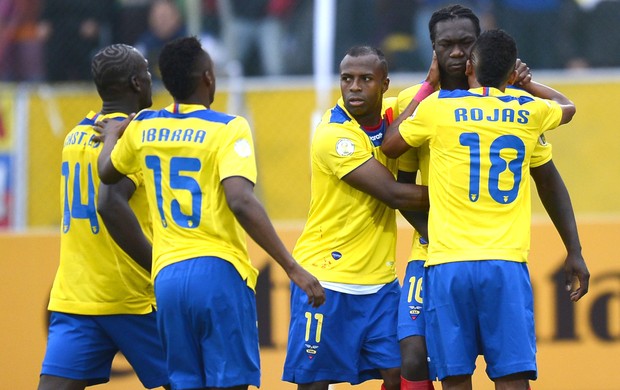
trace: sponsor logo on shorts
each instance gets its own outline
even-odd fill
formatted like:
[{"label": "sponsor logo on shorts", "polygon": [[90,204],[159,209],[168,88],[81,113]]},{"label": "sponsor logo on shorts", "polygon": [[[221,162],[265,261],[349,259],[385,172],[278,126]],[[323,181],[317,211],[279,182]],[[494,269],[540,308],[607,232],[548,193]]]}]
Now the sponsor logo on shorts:
[{"label": "sponsor logo on shorts", "polygon": [[320,346],[316,345],[305,344],[307,356],[311,361],[317,353],[319,347]]},{"label": "sponsor logo on shorts", "polygon": [[422,310],[422,306],[409,306],[409,313],[412,320],[416,320],[419,315],[421,314]]}]

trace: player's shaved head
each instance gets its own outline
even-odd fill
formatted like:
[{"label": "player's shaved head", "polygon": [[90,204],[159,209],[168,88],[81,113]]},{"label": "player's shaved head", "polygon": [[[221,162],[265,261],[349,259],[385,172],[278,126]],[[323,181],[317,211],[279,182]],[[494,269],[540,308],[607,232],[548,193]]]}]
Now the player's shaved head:
[{"label": "player's shaved head", "polygon": [[388,73],[388,64],[384,53],[378,48],[370,46],[363,45],[351,47],[345,54],[345,56],[355,57],[359,57],[368,55],[372,55],[376,56],[379,60],[384,76],[387,77]]},{"label": "player's shaved head", "polygon": [[131,46],[123,44],[113,44],[102,49],[94,56],[91,65],[91,71],[94,82],[100,95],[104,100],[113,98],[120,94],[125,92],[130,87],[131,77],[137,75],[140,70],[140,65],[146,61],[141,53]]}]

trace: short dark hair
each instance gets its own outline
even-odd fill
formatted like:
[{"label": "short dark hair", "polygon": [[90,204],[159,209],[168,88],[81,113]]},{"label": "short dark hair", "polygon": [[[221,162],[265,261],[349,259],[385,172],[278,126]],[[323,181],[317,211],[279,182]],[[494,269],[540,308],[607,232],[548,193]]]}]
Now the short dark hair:
[{"label": "short dark hair", "polygon": [[130,78],[138,73],[139,66],[138,62],[139,54],[134,47],[124,44],[114,44],[101,49],[93,58],[91,64],[91,73],[98,92],[102,99],[109,99],[125,92],[130,85]]},{"label": "short dark hair", "polygon": [[359,46],[354,46],[349,49],[345,54],[345,56],[358,57],[368,55],[375,55],[379,60],[383,71],[386,78],[388,74],[388,64],[385,55],[382,50],[376,47],[365,45],[357,45]]},{"label": "short dark hair", "polygon": [[199,76],[205,69],[199,69],[202,59],[206,56],[210,64],[210,58],[196,37],[183,37],[171,41],[166,44],[162,50],[159,57],[159,68],[164,86],[175,99],[180,100],[187,98],[197,90],[199,80]]},{"label": "short dark hair", "polygon": [[435,43],[435,35],[436,33],[435,28],[437,23],[442,21],[463,18],[470,19],[474,25],[476,38],[480,35],[481,31],[479,19],[471,9],[458,4],[454,4],[440,9],[434,12],[431,17],[428,24],[430,37],[431,42]]},{"label": "short dark hair", "polygon": [[496,29],[486,31],[480,35],[472,48],[470,59],[475,70],[478,82],[483,86],[494,87],[498,87],[506,81],[514,70],[517,57],[517,49],[515,40],[509,34],[502,30]]}]

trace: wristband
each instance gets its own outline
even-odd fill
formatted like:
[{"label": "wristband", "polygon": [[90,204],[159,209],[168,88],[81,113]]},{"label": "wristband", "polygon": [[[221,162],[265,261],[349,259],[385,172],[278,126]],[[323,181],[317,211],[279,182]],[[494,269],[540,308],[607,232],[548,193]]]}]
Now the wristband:
[{"label": "wristband", "polygon": [[427,81],[424,81],[416,94],[412,99],[419,103],[434,92],[435,90],[433,86]]}]

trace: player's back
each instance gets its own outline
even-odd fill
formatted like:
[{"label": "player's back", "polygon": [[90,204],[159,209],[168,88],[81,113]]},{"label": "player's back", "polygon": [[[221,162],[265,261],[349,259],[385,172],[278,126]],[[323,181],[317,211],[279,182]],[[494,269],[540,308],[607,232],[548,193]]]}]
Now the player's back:
[{"label": "player's back", "polygon": [[412,122],[425,123],[427,137],[419,136],[417,142],[421,143],[430,138],[431,162],[429,185],[432,206],[429,218],[430,264],[454,260],[499,259],[525,261],[529,247],[530,201],[529,165],[531,156],[541,133],[558,125],[562,113],[558,106],[529,96],[517,97],[507,95],[495,89],[481,88],[468,91],[442,91],[421,103]]},{"label": "player's back", "polygon": [[[123,118],[127,115],[115,114],[104,116],[91,112],[73,129],[67,135],[63,146],[60,184],[62,221],[60,263],[52,290],[49,308],[54,311],[91,315],[108,314],[143,314],[151,311],[154,299],[150,275],[115,244],[97,213],[97,199],[100,182],[97,172],[97,159],[103,145],[92,140],[96,134],[92,127],[95,121],[107,118]],[[150,224],[144,187],[136,183],[137,189],[132,198],[130,203],[142,226],[147,228]],[[150,229],[146,229],[145,234],[150,238]]]},{"label": "player's back", "polygon": [[241,176],[255,184],[257,177],[252,137],[248,123],[244,118],[217,112],[198,105],[174,104],[160,110],[144,110],[135,117],[112,153],[113,164],[122,172],[134,172],[141,170],[144,174],[154,230],[154,276],[165,266],[179,261],[202,256],[216,256],[231,262],[252,287],[258,273],[250,264],[246,246],[245,233],[227,204],[222,181],[228,177]]}]

